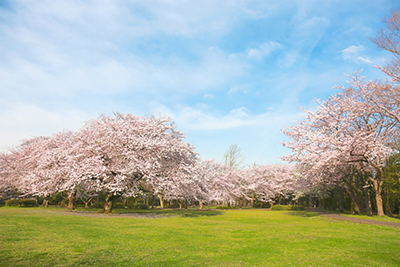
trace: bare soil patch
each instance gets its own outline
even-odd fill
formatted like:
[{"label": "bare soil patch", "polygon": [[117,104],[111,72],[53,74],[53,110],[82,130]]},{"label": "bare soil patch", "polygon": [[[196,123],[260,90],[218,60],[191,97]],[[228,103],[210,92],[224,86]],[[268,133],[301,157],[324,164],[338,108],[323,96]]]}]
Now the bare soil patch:
[{"label": "bare soil patch", "polygon": [[340,214],[331,212],[316,208],[317,209],[310,209],[310,211],[319,212],[324,217],[330,218],[335,220],[346,221],[350,221],[350,222],[366,224],[372,225],[387,226],[391,227],[400,228],[400,221],[399,223],[395,222],[389,222],[376,220],[360,218],[356,218],[352,217],[344,216]]}]

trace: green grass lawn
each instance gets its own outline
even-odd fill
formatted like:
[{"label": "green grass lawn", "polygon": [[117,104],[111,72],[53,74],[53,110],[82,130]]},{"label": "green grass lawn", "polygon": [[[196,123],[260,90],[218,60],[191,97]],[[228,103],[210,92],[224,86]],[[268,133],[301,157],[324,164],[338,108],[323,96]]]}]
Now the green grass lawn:
[{"label": "green grass lawn", "polygon": [[[149,217],[108,216],[91,213],[92,216],[80,216],[81,210],[70,212],[54,208],[17,208],[1,207],[0,212],[0,266],[290,266],[400,266],[400,229],[329,220],[311,212],[251,210],[211,210],[199,211],[194,210],[182,211],[172,210],[140,211],[140,215]],[[123,209],[115,212],[125,212]]]}]

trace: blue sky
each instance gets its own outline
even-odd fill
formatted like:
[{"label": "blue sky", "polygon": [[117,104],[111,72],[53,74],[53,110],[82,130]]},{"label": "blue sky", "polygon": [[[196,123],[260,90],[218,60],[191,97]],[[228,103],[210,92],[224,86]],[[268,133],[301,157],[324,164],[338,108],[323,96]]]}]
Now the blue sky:
[{"label": "blue sky", "polygon": [[263,164],[281,162],[278,157],[290,152],[280,144],[286,138],[280,131],[302,117],[300,107],[310,109],[316,106],[313,97],[324,99],[336,92],[335,85],[345,84],[348,78],[344,75],[363,69],[363,75],[370,79],[380,79],[384,77],[375,66],[384,64],[391,57],[387,52],[379,51],[369,39],[384,25],[382,19],[400,7],[399,0],[363,1],[312,1],[308,0],[290,1],[248,1],[244,0],[214,1],[103,1],[99,0],[87,1],[8,1],[0,0],[0,150],[6,151],[24,139],[40,135],[48,136],[63,129],[76,130],[87,120],[102,114],[112,115],[116,111],[138,115],[154,114],[170,116],[203,158],[221,161],[223,153],[232,144],[237,144],[246,160],[246,164]]}]

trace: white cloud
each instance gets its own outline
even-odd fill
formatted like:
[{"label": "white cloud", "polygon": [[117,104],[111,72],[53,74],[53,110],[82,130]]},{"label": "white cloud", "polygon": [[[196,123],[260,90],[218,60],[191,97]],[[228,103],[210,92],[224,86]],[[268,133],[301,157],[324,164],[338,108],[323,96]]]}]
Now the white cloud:
[{"label": "white cloud", "polygon": [[247,113],[248,113],[248,109],[245,107],[241,107],[236,109],[231,110],[230,115],[231,116],[234,118],[241,119],[248,117],[249,117]]},{"label": "white cloud", "polygon": [[[199,2],[195,1],[184,2],[177,0],[166,1],[162,0],[148,1],[103,1],[91,0],[87,1],[65,0],[54,1],[50,0],[45,0],[38,3],[17,0],[10,3],[18,12],[17,22],[26,24],[36,28],[43,29],[50,34],[56,34],[56,29],[63,25],[60,35],[79,37],[83,41],[88,35],[92,38],[105,39],[119,41],[124,38],[141,37],[146,37],[161,34],[166,35],[189,36],[189,37],[204,33],[220,35],[230,30],[236,20],[249,16],[243,9],[246,4],[239,1],[226,0],[216,1],[208,0]],[[101,41],[98,46],[102,45]]]},{"label": "white cloud", "polygon": [[[311,94],[328,95],[332,92],[331,86],[346,79],[341,75],[350,64],[335,64],[333,55],[345,37],[348,44],[359,43],[360,27],[356,24],[343,25],[342,8],[329,1],[322,3],[318,1],[275,1],[209,0],[199,1],[164,0],[144,1],[52,0],[34,1],[17,0],[8,2],[12,10],[0,9],[0,129],[0,149],[35,135],[50,135],[65,128],[72,129],[79,127],[83,120],[114,111],[129,112],[136,115],[153,114],[166,114],[175,120],[179,128],[191,135],[199,135],[195,143],[208,143],[211,151],[219,140],[249,139],[249,154],[260,148],[259,140],[264,139],[263,153],[268,150],[275,152],[269,144],[279,141],[276,133],[282,125],[289,124],[298,116],[297,106],[311,106]],[[370,61],[357,46],[341,52],[347,62],[366,63]],[[355,25],[353,35],[345,33],[343,39],[332,35],[338,24],[342,30]],[[372,27],[364,19],[365,9],[357,10],[359,24],[363,27]],[[221,98],[220,93],[228,93],[227,99]],[[375,64],[378,56],[373,56]],[[251,111],[241,105],[246,105]]]},{"label": "white cloud", "polygon": [[78,97],[82,94],[111,95],[120,95],[125,93],[156,92],[163,94],[174,92],[184,94],[190,94],[213,89],[220,89],[244,75],[247,71],[247,66],[235,58],[231,57],[215,47],[209,49],[204,55],[200,62],[188,62],[178,59],[172,60],[168,59],[155,61],[147,58],[127,55],[127,60],[121,61],[100,56],[93,62],[82,62],[76,65],[70,64],[66,66],[54,66],[35,62],[16,56],[11,60],[0,62],[0,79],[2,83],[2,98],[26,99],[31,100],[44,95],[48,97]]},{"label": "white cloud", "polygon": [[364,52],[365,48],[361,45],[358,46],[352,45],[342,50],[341,52],[343,60],[346,61],[353,62],[359,64],[372,64],[372,60],[366,57],[360,55],[363,50]]},{"label": "white cloud", "polygon": [[194,60],[190,58],[174,58],[168,55],[157,56],[135,49],[143,42],[142,38],[179,35],[189,39],[198,34],[205,34],[218,38],[233,27],[232,14],[240,14],[237,19],[247,15],[241,9],[241,1],[205,1],[201,3],[184,3],[180,1],[128,2],[119,3],[107,1],[98,2],[94,1],[85,2],[77,1],[43,1],[39,3],[21,2],[16,1],[12,3],[16,12],[0,13],[4,20],[0,32],[4,41],[0,43],[0,79],[2,83],[2,97],[11,96],[17,98],[24,95],[30,98],[43,93],[53,96],[72,96],[83,93],[98,94],[110,94],[130,92],[149,92],[154,91],[188,93],[224,87],[236,78],[245,75],[247,66],[241,59],[230,56],[216,47],[210,47]]},{"label": "white cloud", "polygon": [[273,41],[272,41],[261,44],[259,47],[255,48],[252,48],[247,50],[247,57],[250,59],[262,60],[263,59],[266,57],[268,57],[272,52],[281,48],[282,48],[282,45],[277,42]]},{"label": "white cloud", "polygon": [[204,94],[203,98],[206,99],[214,99],[215,97],[215,95],[213,94]]},{"label": "white cloud", "polygon": [[227,94],[228,95],[232,95],[238,93],[246,94],[251,90],[252,86],[251,84],[242,84],[240,85],[236,85],[230,88]]},{"label": "white cloud", "polygon": [[86,120],[93,118],[93,116],[98,114],[90,114],[76,110],[71,109],[56,111],[50,111],[34,105],[20,104],[22,103],[10,105],[2,103],[0,122],[0,127],[3,131],[0,131],[0,151],[5,151],[16,146],[24,139],[28,139],[35,136],[49,136],[57,132],[64,130],[76,130],[81,127]]},{"label": "white cloud", "polygon": [[292,123],[294,118],[298,116],[298,112],[294,113],[288,112],[281,110],[273,112],[270,109],[263,113],[256,115],[251,115],[246,107],[242,107],[235,109],[233,109],[228,113],[224,115],[219,114],[215,114],[210,111],[205,111],[201,109],[197,109],[190,107],[183,107],[175,113],[173,117],[179,125],[190,131],[215,131],[251,127],[267,127],[272,125],[279,128],[286,123]]}]

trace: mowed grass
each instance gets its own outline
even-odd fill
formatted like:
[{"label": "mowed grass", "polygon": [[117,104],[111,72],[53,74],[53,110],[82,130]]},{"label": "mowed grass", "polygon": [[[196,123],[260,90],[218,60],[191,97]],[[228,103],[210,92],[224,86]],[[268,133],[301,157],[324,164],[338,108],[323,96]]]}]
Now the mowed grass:
[{"label": "mowed grass", "polygon": [[82,211],[68,212],[58,209],[28,208],[16,208],[2,207],[0,211],[0,266],[290,266],[400,266],[400,229],[330,220],[312,212],[251,210],[161,211],[143,211],[139,213],[150,217],[109,216],[103,215],[82,216]]}]

